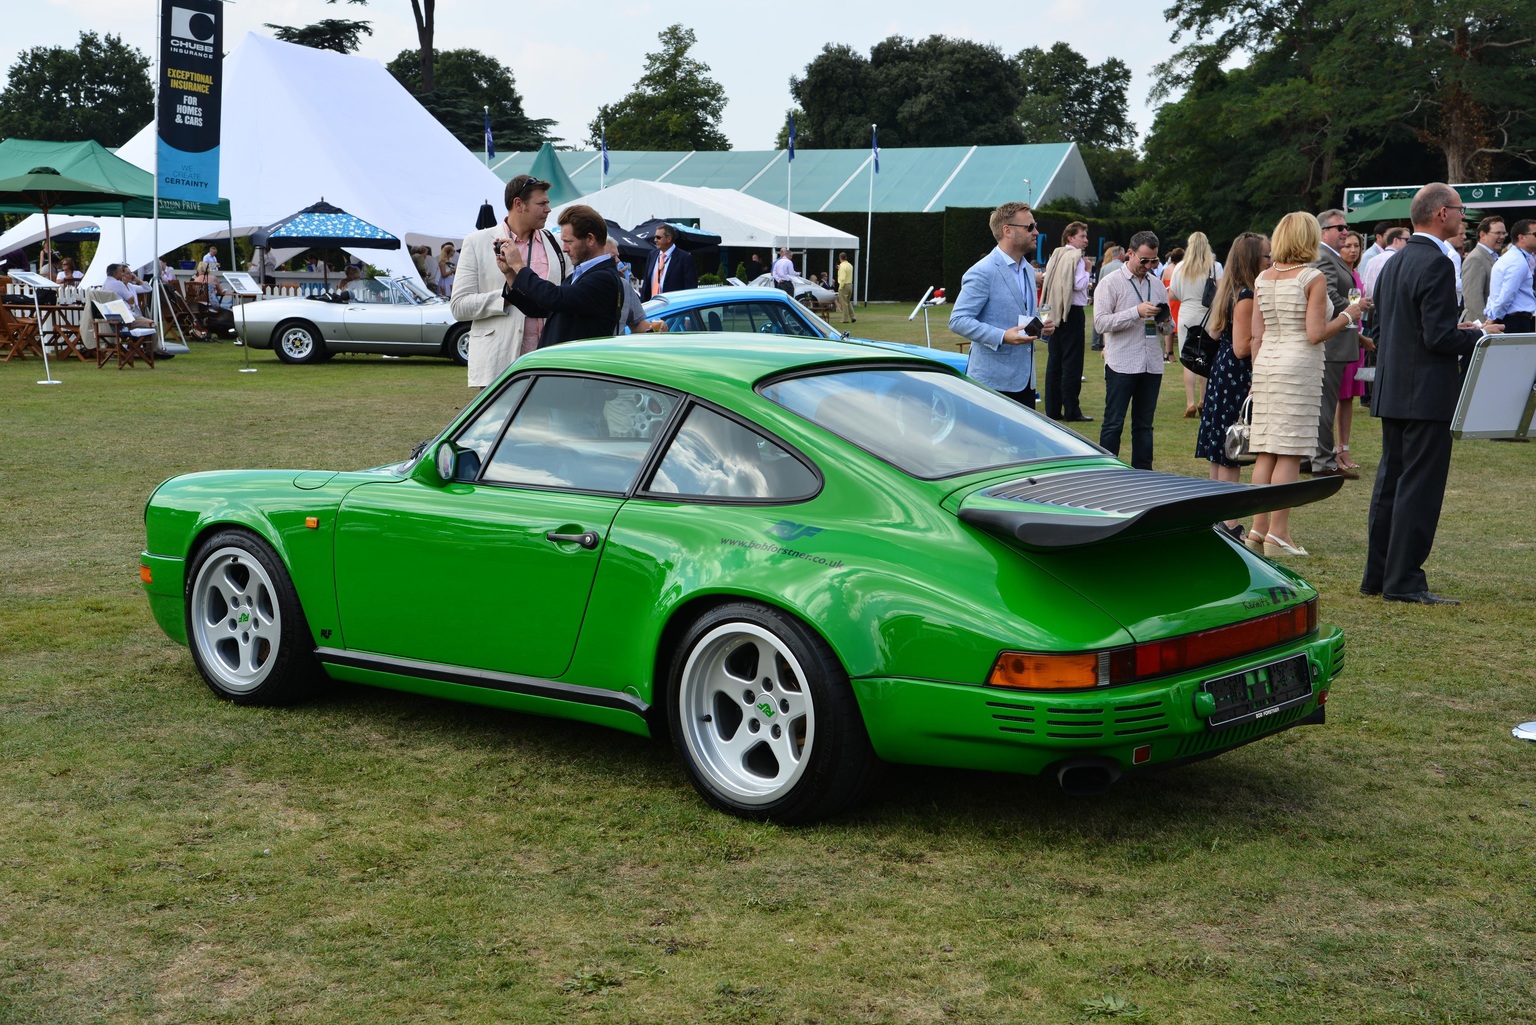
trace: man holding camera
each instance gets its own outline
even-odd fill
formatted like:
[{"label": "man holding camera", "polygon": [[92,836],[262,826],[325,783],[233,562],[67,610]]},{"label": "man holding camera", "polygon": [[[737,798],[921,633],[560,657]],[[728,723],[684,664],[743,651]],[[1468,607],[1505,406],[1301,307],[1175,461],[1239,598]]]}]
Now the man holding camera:
[{"label": "man holding camera", "polygon": [[590,206],[578,204],[567,207],[559,217],[562,247],[574,266],[569,280],[559,285],[548,282],[527,265],[520,247],[510,238],[496,241],[497,264],[505,276],[503,294],[507,301],[531,317],[547,317],[538,342],[539,348],[586,338],[607,337],[617,333],[628,286],[620,281],[616,264],[606,251],[607,231],[603,217]]},{"label": "man holding camera", "polygon": [[1094,328],[1104,336],[1106,398],[1099,444],[1118,456],[1127,411],[1131,416],[1132,467],[1151,470],[1153,458],[1153,421],[1164,368],[1165,337],[1175,334],[1166,288],[1152,270],[1158,262],[1159,240],[1153,231],[1140,231],[1131,237],[1123,267],[1103,276],[1094,294]]},{"label": "man holding camera", "polygon": [[504,220],[493,227],[479,230],[464,238],[451,295],[451,309],[456,321],[470,321],[468,383],[471,388],[486,388],[519,356],[537,347],[544,320],[528,317],[504,296],[505,276],[496,259],[495,242],[508,241],[520,247],[525,262],[539,276],[558,285],[569,276],[569,263],[551,231],[544,228],[551,209],[548,193],[550,183],[522,173],[508,181],[504,196],[508,213]]}]

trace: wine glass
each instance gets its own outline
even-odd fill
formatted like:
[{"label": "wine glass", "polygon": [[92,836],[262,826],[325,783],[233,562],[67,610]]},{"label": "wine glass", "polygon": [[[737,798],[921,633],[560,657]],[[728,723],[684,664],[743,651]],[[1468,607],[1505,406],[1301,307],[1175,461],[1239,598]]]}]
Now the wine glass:
[{"label": "wine glass", "polygon": [[1358,287],[1352,287],[1348,292],[1348,299],[1351,304],[1358,304],[1362,297],[1362,290]]},{"label": "wine glass", "polygon": [[1041,301],[1037,308],[1037,315],[1042,321],[1051,319],[1053,310],[1050,304]]}]

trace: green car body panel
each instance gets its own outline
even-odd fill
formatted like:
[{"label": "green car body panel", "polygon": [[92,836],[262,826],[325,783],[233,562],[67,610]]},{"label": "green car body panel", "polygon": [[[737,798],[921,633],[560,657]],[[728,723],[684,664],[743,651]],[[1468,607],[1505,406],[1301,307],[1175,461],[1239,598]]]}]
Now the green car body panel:
[{"label": "green car body panel", "polygon": [[[578,372],[652,384],[730,411],[816,469],[815,493],[786,502],[724,502],[641,494],[598,494],[432,479],[431,458],[360,472],[276,470],[193,473],[164,482],[146,509],[145,586],[156,621],[170,638],[188,644],[188,573],[202,541],[221,529],[243,528],[270,544],[290,576],[322,666],[336,678],[528,712],[576,719],[640,734],[655,733],[679,634],[703,612],[725,602],[749,600],[790,614],[821,637],[846,672],[874,751],[887,761],[1029,773],[1084,755],[1130,770],[1204,757],[1315,718],[1343,661],[1343,637],[1330,625],[1275,646],[1156,679],[1094,689],[1043,693],[987,685],[1001,652],[1097,652],[1222,627],[1316,600],[1305,581],[1208,528],[1056,548],[1034,547],[962,520],[959,509],[998,503],[978,495],[998,484],[1065,470],[1126,470],[1109,455],[1089,453],[934,480],[918,479],[759,394],[763,379],[813,368],[898,367],[950,374],[919,359],[830,343],[697,335],[678,340],[580,342],[524,357],[507,374]],[[1306,657],[1311,691],[1276,714],[1221,731],[1209,729],[1202,683],[1299,655]],[[549,543],[546,531],[592,529],[596,547]],[[496,394],[493,387],[442,433],[447,440]]]}]

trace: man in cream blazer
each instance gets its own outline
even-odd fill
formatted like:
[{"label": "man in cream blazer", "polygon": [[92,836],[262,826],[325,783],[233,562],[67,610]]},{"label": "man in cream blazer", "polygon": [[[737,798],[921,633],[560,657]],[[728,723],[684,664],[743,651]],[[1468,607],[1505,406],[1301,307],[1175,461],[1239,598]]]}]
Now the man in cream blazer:
[{"label": "man in cream blazer", "polygon": [[551,210],[547,182],[525,174],[512,177],[505,189],[506,218],[493,227],[479,230],[464,238],[451,296],[451,310],[458,321],[470,321],[468,383],[473,389],[489,386],[517,357],[535,348],[544,321],[526,316],[504,297],[505,274],[498,268],[493,244],[499,239],[511,239],[523,249],[526,263],[547,280],[559,285],[569,276],[569,261],[554,236],[543,228]]}]

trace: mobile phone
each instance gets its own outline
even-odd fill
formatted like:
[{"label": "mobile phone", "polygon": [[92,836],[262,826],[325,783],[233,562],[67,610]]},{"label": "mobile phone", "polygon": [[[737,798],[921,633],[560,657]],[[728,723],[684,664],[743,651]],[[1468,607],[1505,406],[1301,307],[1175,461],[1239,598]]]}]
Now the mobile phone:
[{"label": "mobile phone", "polygon": [[1024,328],[1024,333],[1029,336],[1035,337],[1039,337],[1043,329],[1043,323],[1039,317],[1033,317],[1029,323]]},{"label": "mobile phone", "polygon": [[1159,303],[1157,306],[1157,315],[1159,318],[1167,316],[1170,312],[1170,305],[1167,303]]}]

